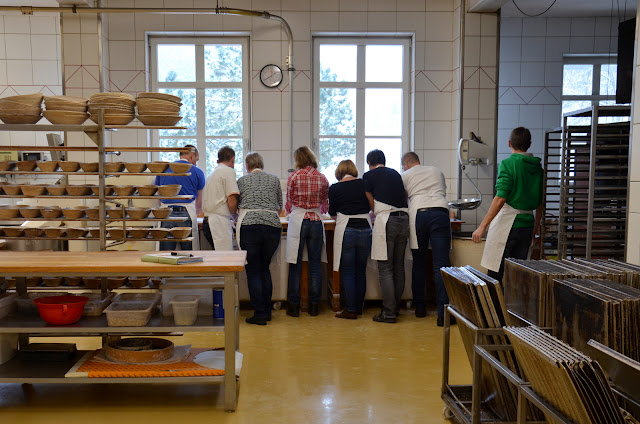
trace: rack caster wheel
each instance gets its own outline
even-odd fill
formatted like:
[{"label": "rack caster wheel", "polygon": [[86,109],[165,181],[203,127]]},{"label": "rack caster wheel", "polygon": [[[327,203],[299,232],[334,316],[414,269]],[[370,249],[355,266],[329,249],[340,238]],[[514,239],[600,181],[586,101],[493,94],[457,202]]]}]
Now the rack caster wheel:
[{"label": "rack caster wheel", "polygon": [[445,406],[443,409],[443,412],[444,418],[449,420],[455,417],[453,413],[449,407]]},{"label": "rack caster wheel", "polygon": [[282,302],[278,301],[276,302],[274,302],[272,308],[273,306],[273,309],[277,311],[278,310],[280,310],[282,306]]}]

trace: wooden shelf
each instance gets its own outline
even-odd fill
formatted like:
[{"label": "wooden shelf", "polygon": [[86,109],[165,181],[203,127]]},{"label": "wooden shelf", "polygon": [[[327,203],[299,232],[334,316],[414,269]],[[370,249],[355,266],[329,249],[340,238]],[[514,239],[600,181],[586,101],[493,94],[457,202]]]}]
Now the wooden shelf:
[{"label": "wooden shelf", "polygon": [[[0,127],[0,131],[51,131],[60,132],[66,131],[73,132],[98,132],[100,128],[99,125],[92,124],[86,125],[67,125],[45,124],[2,124]],[[130,129],[143,130],[166,129],[172,129],[177,130],[188,129],[187,127],[177,126],[155,126],[133,125],[105,125],[104,130]],[[175,149],[171,149],[168,151],[178,151]],[[45,148],[38,150],[47,150],[46,146]],[[34,145],[28,148],[33,149]],[[183,151],[187,151],[190,149],[186,149]]]},{"label": "wooden shelf", "polygon": [[[78,171],[74,172],[56,171],[49,172],[39,171],[0,171],[0,174],[15,175],[34,174],[38,175],[53,174],[67,175],[86,176],[96,176],[100,175],[99,172],[90,172]],[[179,174],[175,173],[158,173],[144,172],[140,173],[122,172],[105,172],[105,177],[126,175],[137,176],[189,176],[192,174],[190,173]]]},{"label": "wooden shelf", "polygon": [[[16,198],[39,199],[50,199],[54,198],[73,199],[98,199],[99,195],[72,196],[70,195],[59,195],[61,196],[53,195],[27,196],[23,195],[0,195],[0,198]],[[136,195],[132,196],[105,196],[105,200],[130,199],[156,199],[160,200],[171,199],[189,199],[192,197],[189,195],[179,195],[170,197],[156,196],[143,196]]]}]

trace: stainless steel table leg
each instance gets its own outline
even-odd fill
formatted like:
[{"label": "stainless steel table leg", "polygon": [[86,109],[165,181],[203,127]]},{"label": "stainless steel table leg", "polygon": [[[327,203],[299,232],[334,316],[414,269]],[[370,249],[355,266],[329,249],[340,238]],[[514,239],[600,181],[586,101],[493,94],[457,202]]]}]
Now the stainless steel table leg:
[{"label": "stainless steel table leg", "polygon": [[225,328],[225,369],[224,386],[225,393],[224,402],[226,411],[235,411],[237,404],[237,394],[235,370],[236,366],[235,358],[237,345],[238,341],[236,336],[237,332],[236,289],[236,275],[233,273],[225,273],[224,277],[225,285],[223,296],[223,301],[225,312],[224,324]]}]

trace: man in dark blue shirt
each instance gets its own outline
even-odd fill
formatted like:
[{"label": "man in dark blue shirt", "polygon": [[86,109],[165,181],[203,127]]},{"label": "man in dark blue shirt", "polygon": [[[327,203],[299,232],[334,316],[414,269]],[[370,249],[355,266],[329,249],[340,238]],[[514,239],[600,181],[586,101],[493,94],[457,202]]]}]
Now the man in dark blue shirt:
[{"label": "man in dark blue shirt", "polygon": [[[161,200],[162,205],[166,205],[172,209],[171,218],[184,218],[184,220],[179,222],[175,221],[164,221],[160,224],[162,228],[184,227],[192,227],[192,232],[193,242],[176,242],[161,241],[159,246],[160,250],[175,250],[179,243],[181,250],[200,250],[200,246],[198,234],[197,216],[201,213],[202,201],[202,190],[205,184],[205,177],[203,171],[196,166],[199,157],[199,153],[196,147],[192,145],[184,145],[192,150],[185,152],[181,152],[180,158],[177,162],[193,164],[189,171],[191,175],[187,176],[157,176],[155,180],[156,185],[180,184],[182,187],[178,195],[190,195],[191,199],[165,199]],[[171,173],[170,168],[164,172]]]}]

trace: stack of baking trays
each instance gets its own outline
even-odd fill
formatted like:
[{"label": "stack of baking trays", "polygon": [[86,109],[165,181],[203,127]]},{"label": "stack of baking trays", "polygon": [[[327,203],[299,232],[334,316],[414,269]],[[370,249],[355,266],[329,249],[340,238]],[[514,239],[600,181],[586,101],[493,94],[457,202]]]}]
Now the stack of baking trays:
[{"label": "stack of baking trays", "polygon": [[[511,324],[502,293],[501,283],[468,266],[459,268],[455,267],[441,268],[445,286],[450,300],[449,305],[453,308],[479,329],[498,329]],[[489,408],[498,420],[517,421],[517,409],[518,389],[493,367],[486,366],[482,368],[481,382],[482,404]],[[473,365],[473,354],[476,335],[473,329],[465,325],[459,325],[460,334],[470,362]],[[513,351],[507,350],[497,350],[492,353],[497,360],[515,374],[521,377]],[[506,337],[501,335],[489,336],[483,341],[489,344],[502,345],[508,344]],[[541,418],[539,411],[529,406],[527,414],[530,420]]]},{"label": "stack of baking trays", "polygon": [[[631,418],[627,421],[622,417],[625,413],[618,405],[606,377],[599,364],[577,350],[572,348],[536,327],[506,327],[505,331],[509,338],[516,356],[518,365],[522,370],[533,391],[562,414],[569,422],[584,424],[619,424],[637,422]],[[547,416],[548,422],[559,423],[552,416]]]}]

